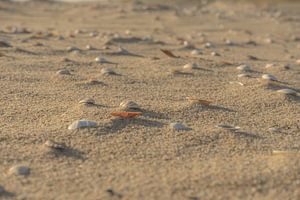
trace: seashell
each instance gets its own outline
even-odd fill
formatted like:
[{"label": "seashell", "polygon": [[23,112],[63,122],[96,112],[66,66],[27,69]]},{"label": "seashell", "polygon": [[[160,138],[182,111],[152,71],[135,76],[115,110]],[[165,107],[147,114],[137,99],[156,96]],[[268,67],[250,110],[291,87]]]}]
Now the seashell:
[{"label": "seashell", "polygon": [[183,44],[184,48],[191,49],[192,48],[196,48],[194,46],[187,41],[184,41]]},{"label": "seashell", "polygon": [[250,71],[251,69],[249,65],[246,65],[244,64],[239,66],[235,69],[242,71]]},{"label": "seashell", "polygon": [[18,166],[14,166],[9,169],[8,174],[11,175],[15,175],[26,176],[30,174],[30,168],[26,166],[20,165],[16,165]]},{"label": "seashell", "polygon": [[250,76],[251,75],[247,74],[242,73],[244,74],[240,74],[236,75],[239,77],[237,78],[250,77]]},{"label": "seashell", "polygon": [[268,44],[274,43],[274,42],[271,38],[267,38],[263,41]]},{"label": "seashell", "polygon": [[207,43],[206,42],[204,46],[207,48],[212,48],[214,45],[212,43],[208,42]]},{"label": "seashell", "polygon": [[231,41],[232,40],[226,39],[225,42],[226,45],[230,45],[230,46],[235,44]]},{"label": "seashell", "polygon": [[133,101],[129,100],[125,100],[120,103],[120,108],[122,108],[124,110],[141,110],[140,106],[136,103]]},{"label": "seashell", "polygon": [[102,68],[101,70],[101,74],[104,75],[114,75],[117,73],[112,70],[114,69],[109,68]]},{"label": "seashell", "polygon": [[58,150],[62,150],[66,149],[66,146],[64,144],[55,142],[51,140],[47,140],[44,144],[44,146],[48,147],[49,148]]},{"label": "seashell", "polygon": [[79,104],[90,105],[94,105],[95,103],[96,102],[92,99],[90,98],[86,98],[84,99],[79,101]]},{"label": "seashell", "polygon": [[59,70],[55,73],[58,75],[71,75],[70,71],[67,69],[62,69],[60,70]]},{"label": "seashell", "polygon": [[76,51],[80,51],[80,49],[76,47],[70,46],[71,47],[67,47],[67,51],[70,52]]},{"label": "seashell", "polygon": [[216,52],[211,52],[211,56],[220,56],[220,54]]},{"label": "seashell", "polygon": [[203,54],[202,50],[198,49],[195,49],[191,51],[191,54],[194,55],[199,55]]},{"label": "seashell", "polygon": [[199,68],[198,64],[194,63],[190,63],[185,65],[184,64],[183,69],[193,70],[191,69],[198,69]]},{"label": "seashell", "polygon": [[126,36],[127,35],[131,35],[131,31],[129,29],[125,31]]},{"label": "seashell", "polygon": [[271,68],[275,67],[275,64],[271,63],[267,64],[266,64],[265,68]]},{"label": "seashell", "polygon": [[97,123],[93,121],[85,120],[76,120],[78,121],[74,121],[71,125],[70,124],[68,128],[69,130],[73,130],[83,128],[96,127],[97,125]]},{"label": "seashell", "polygon": [[240,82],[236,81],[231,81],[228,83],[233,84],[240,84],[238,85],[244,86],[244,84]]},{"label": "seashell", "polygon": [[226,124],[219,124],[214,127],[219,128],[220,128],[228,130],[233,130],[234,131],[240,129],[240,127],[236,126],[234,126]]},{"label": "seashell", "polygon": [[95,48],[90,45],[86,45],[86,49],[89,50],[95,50],[97,48]]},{"label": "seashell", "polygon": [[278,79],[274,76],[270,74],[263,74],[262,77],[262,79],[267,80],[274,81],[278,81]]},{"label": "seashell", "polygon": [[182,124],[175,122],[177,123],[170,123],[170,127],[172,130],[181,131],[185,131],[190,129]]},{"label": "seashell", "polygon": [[278,92],[278,93],[286,95],[297,95],[297,92],[295,90],[289,89],[281,89],[276,91]]}]

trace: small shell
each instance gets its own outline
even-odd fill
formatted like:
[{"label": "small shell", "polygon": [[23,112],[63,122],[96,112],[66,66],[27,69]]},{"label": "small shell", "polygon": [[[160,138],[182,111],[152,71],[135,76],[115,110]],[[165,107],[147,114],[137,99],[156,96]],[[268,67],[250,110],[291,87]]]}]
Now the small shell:
[{"label": "small shell", "polygon": [[295,90],[289,89],[281,89],[276,91],[278,92],[278,93],[286,95],[297,95],[297,92]]},{"label": "small shell", "polygon": [[108,68],[102,68],[101,70],[101,74],[104,75],[112,75],[117,74],[112,70],[114,69]]},{"label": "small shell", "polygon": [[266,64],[265,68],[271,68],[275,67],[275,64],[271,63],[267,64]]},{"label": "small shell", "polygon": [[62,69],[60,70],[59,70],[55,73],[58,75],[71,75],[70,71],[67,69]]},{"label": "small shell", "polygon": [[66,149],[66,146],[63,144],[55,142],[51,140],[48,140],[43,144],[47,147],[53,149],[61,150]]},{"label": "small shell", "polygon": [[78,129],[80,128],[95,127],[97,126],[97,123],[93,121],[85,120],[76,120],[78,121],[74,121],[68,128],[70,130]]},{"label": "small shell", "polygon": [[104,58],[99,56],[100,57],[96,57],[95,60],[97,62],[102,64],[103,63],[109,62]]},{"label": "small shell", "polygon": [[188,130],[190,129],[182,124],[175,122],[177,123],[170,123],[170,127],[172,130],[181,131]]},{"label": "small shell", "polygon": [[92,99],[90,98],[86,98],[84,99],[80,101],[79,100],[79,104],[90,105],[94,105],[95,103],[96,102]]},{"label": "small shell", "polygon": [[213,46],[213,44],[209,42],[208,41],[205,45],[206,48],[212,48]]},{"label": "small shell", "polygon": [[211,56],[220,56],[220,54],[216,52],[211,52]]},{"label": "small shell", "polygon": [[274,76],[270,74],[263,74],[262,77],[262,79],[273,81],[277,81],[278,79]]},{"label": "small shell", "polygon": [[124,109],[125,110],[141,110],[140,106],[136,103],[134,101],[128,100],[129,101],[125,100],[120,103],[120,108]]},{"label": "small shell", "polygon": [[273,150],[272,153],[274,155],[300,155],[300,152],[294,151],[285,151],[277,150]]},{"label": "small shell", "polygon": [[17,175],[26,176],[30,174],[30,168],[26,167],[28,166],[16,165],[18,166],[14,166],[9,169],[8,174],[11,175]]},{"label": "small shell", "polygon": [[233,130],[234,131],[240,129],[240,127],[236,126],[234,126],[226,124],[220,124],[215,126],[217,127],[215,128],[220,128],[228,130]]},{"label": "small shell", "polygon": [[184,64],[183,69],[193,70],[191,69],[198,69],[199,68],[198,64],[194,63],[190,63],[185,65]]},{"label": "small shell", "polygon": [[198,55],[203,54],[201,50],[199,49],[195,49],[191,51],[191,54],[194,55]]},{"label": "small shell", "polygon": [[247,74],[242,73],[244,74],[240,74],[236,75],[239,77],[237,78],[250,77],[250,76],[251,75]]},{"label": "small shell", "polygon": [[89,50],[95,50],[95,48],[90,45],[86,45],[86,49]]},{"label": "small shell", "polygon": [[249,65],[246,65],[244,64],[239,66],[235,69],[242,71],[250,71],[251,69]]}]

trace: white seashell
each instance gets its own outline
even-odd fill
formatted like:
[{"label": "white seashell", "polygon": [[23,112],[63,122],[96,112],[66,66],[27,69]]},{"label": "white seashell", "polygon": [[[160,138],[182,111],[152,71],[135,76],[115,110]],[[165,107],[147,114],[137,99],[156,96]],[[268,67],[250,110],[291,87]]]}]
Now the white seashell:
[{"label": "white seashell", "polygon": [[96,127],[97,125],[97,123],[93,121],[85,120],[76,120],[78,121],[74,121],[71,125],[69,125],[68,129],[71,130],[82,128],[92,127]]},{"label": "white seashell", "polygon": [[80,51],[80,49],[76,47],[70,46],[71,47],[67,47],[67,51],[70,52],[76,51]]},{"label": "white seashell", "polygon": [[273,81],[277,81],[277,78],[274,76],[270,74],[263,74],[262,77],[262,79]]},{"label": "white seashell", "polygon": [[53,149],[61,150],[66,149],[66,146],[63,144],[55,142],[51,140],[48,140],[43,144],[47,147]]},{"label": "white seashell", "polygon": [[237,70],[244,71],[250,71],[251,70],[250,66],[244,64],[239,66],[238,65]]},{"label": "white seashell", "polygon": [[91,105],[95,104],[95,101],[93,99],[89,98],[86,98],[84,99],[80,101],[79,100],[79,104]]},{"label": "white seashell", "polygon": [[126,36],[127,35],[131,35],[131,31],[129,29],[125,31]]},{"label": "white seashell", "polygon": [[124,109],[125,110],[131,109],[135,110],[139,110],[141,109],[139,105],[133,101],[129,100],[125,100],[120,103],[120,108]]},{"label": "white seashell", "polygon": [[194,63],[190,63],[185,65],[184,64],[183,69],[188,69],[189,70],[194,69],[198,69],[199,68],[198,64]]},{"label": "white seashell", "polygon": [[108,68],[102,68],[101,70],[101,74],[106,75],[112,75],[117,74],[112,70],[114,69]]},{"label": "white seashell", "polygon": [[248,74],[238,74],[238,76],[237,74],[238,78],[249,77],[251,76]]},{"label": "white seashell", "polygon": [[18,166],[14,166],[9,169],[8,174],[11,175],[17,175],[26,176],[30,174],[30,168],[26,167],[28,166],[16,165]]},{"label": "white seashell", "polygon": [[191,51],[191,54],[194,55],[198,55],[202,54],[202,51],[199,49],[195,49]]},{"label": "white seashell", "polygon": [[174,130],[179,131],[189,130],[189,128],[181,124],[176,122],[177,123],[170,123],[170,128]]},{"label": "white seashell", "polygon": [[71,75],[70,71],[66,69],[62,69],[60,70],[59,70],[55,73],[58,75]]},{"label": "white seashell", "polygon": [[101,63],[105,63],[108,61],[104,58],[99,56],[100,57],[96,57],[95,60],[96,62]]},{"label": "white seashell", "polygon": [[266,64],[265,68],[271,68],[275,67],[275,64],[271,63],[267,64]]},{"label": "white seashell", "polygon": [[288,95],[297,95],[297,92],[295,90],[289,89],[281,89],[276,91],[279,92],[277,93]]},{"label": "white seashell", "polygon": [[270,44],[274,42],[271,38],[267,38],[263,41],[265,41],[265,43]]},{"label": "white seashell", "polygon": [[220,54],[216,52],[211,52],[211,56],[220,56]]},{"label": "white seashell", "polygon": [[218,128],[220,128],[228,130],[233,130],[234,131],[240,129],[240,127],[236,126],[234,126],[226,124],[220,124],[215,126]]}]

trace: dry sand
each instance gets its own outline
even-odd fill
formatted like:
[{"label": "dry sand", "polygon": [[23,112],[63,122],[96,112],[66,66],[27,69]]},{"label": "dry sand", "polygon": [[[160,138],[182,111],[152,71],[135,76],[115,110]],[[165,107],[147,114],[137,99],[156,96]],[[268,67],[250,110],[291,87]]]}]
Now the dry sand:
[{"label": "dry sand", "polygon": [[[39,2],[13,3],[0,1],[0,39],[9,43],[12,47],[7,47],[2,43],[0,49],[0,115],[0,199],[59,199],[190,199],[300,199],[300,153],[272,155],[273,150],[300,152],[300,146],[300,68],[296,62],[300,57],[300,4],[262,5],[222,3],[223,1],[202,5],[181,3],[162,6],[133,3],[101,3],[71,4]],[[143,115],[134,119],[119,119],[111,116],[111,112],[120,111],[119,105],[122,100],[133,100],[142,107]],[[73,120],[88,119],[98,122],[99,127],[74,131],[67,129]],[[8,170],[15,165],[23,165],[30,168],[30,174],[26,176],[11,175]],[[185,97],[190,97],[213,101],[211,106],[191,106]],[[245,63],[251,67],[250,77],[237,78],[240,73],[235,67]],[[67,149],[53,151],[43,144],[48,140],[64,143]],[[284,83],[265,83],[260,80],[261,74],[270,73]],[[184,64],[196,62],[202,69],[185,71],[174,75],[173,70],[182,70]],[[180,122],[191,129],[184,131],[173,131],[168,125],[173,122]],[[298,92],[298,96],[284,96],[275,91],[282,88],[290,88]],[[241,127],[238,133],[214,127],[222,123]],[[187,41],[193,46],[202,50],[202,55],[191,55],[192,48],[183,47],[183,41]],[[118,45],[140,56],[116,55]],[[77,103],[84,98],[94,98],[96,105],[86,107]],[[102,76],[100,70],[109,66],[120,75]],[[94,59],[99,55],[119,65],[95,63]],[[168,49],[181,58],[171,58],[162,53],[159,49]],[[56,75],[59,69],[69,69],[72,75]],[[97,79],[102,83],[94,85],[86,83],[90,79]],[[71,45],[82,50],[75,52],[66,51]],[[264,68],[267,63],[275,63],[275,68]],[[86,45],[92,45],[97,50],[86,50]],[[213,48],[204,48],[207,42],[212,42]],[[226,45],[225,39],[231,40],[235,45]],[[218,52],[221,56],[211,56],[212,51]],[[249,59],[249,54],[259,59]],[[102,49],[106,45],[111,49]]]}]

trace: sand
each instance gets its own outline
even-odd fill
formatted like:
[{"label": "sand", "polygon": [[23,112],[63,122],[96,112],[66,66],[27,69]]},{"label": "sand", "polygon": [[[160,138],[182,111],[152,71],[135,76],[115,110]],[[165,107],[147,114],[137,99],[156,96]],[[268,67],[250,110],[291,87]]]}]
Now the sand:
[{"label": "sand", "polygon": [[[59,3],[41,2],[13,3],[0,1],[0,40],[8,42],[11,47],[0,46],[0,115],[0,199],[92,199],[237,199],[300,199],[300,96],[300,66],[296,62],[300,57],[300,4],[247,4],[216,2],[207,4],[183,3],[172,3],[164,5],[126,2],[120,3]],[[124,100],[134,100],[142,109],[143,115],[132,119],[121,119],[110,115],[121,110],[118,105]],[[70,124],[79,119],[88,119],[98,123],[98,127],[76,130],[67,130]],[[30,174],[25,176],[10,174],[9,168],[20,165],[30,167]],[[212,101],[211,106],[191,105],[185,97]],[[242,64],[250,65],[249,77],[238,78],[238,74],[244,73],[235,68]],[[65,144],[63,149],[54,150],[44,145],[47,140]],[[287,87],[299,93],[295,96],[285,96],[275,91]],[[284,83],[262,81],[261,76],[270,73]],[[241,127],[238,131],[216,128],[217,124],[227,124]],[[182,123],[188,130],[177,131],[170,128],[170,123]],[[95,105],[87,106],[77,103],[84,98],[95,99]],[[110,67],[119,75],[101,75],[101,69]],[[100,64],[93,60],[99,56],[117,64]],[[183,70],[183,65],[196,62],[200,68]],[[118,54],[119,45],[137,56]],[[167,57],[160,49],[170,50],[177,58]],[[57,70],[68,69],[71,75],[57,75]],[[80,51],[68,52],[67,47],[76,46]],[[200,49],[201,55],[192,55],[191,50]],[[100,84],[89,84],[90,79],[97,79]],[[281,154],[272,154],[273,150],[289,152]],[[183,42],[187,40],[191,47],[184,47]],[[268,63],[273,63],[275,67],[265,68]],[[207,42],[213,44],[211,48],[204,47]],[[86,45],[90,45],[96,49],[86,50]],[[217,52],[221,56],[212,56],[211,52]]]}]

